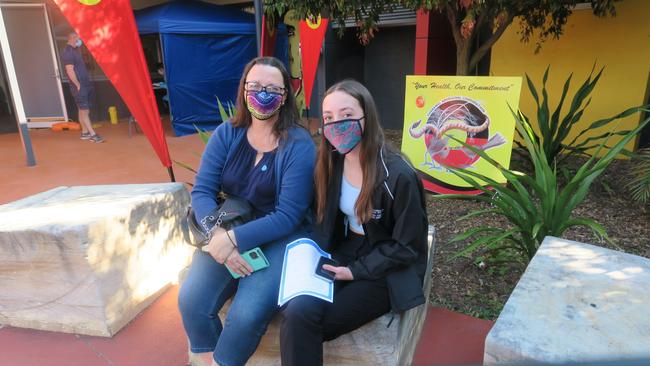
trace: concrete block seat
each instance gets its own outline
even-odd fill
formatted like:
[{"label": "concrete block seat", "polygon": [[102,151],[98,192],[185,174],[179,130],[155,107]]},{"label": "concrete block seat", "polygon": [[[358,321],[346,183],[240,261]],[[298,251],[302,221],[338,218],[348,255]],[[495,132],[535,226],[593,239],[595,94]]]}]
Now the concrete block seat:
[{"label": "concrete block seat", "polygon": [[484,365],[564,364],[571,362],[586,362],[624,360],[646,360],[630,364],[650,365],[650,259],[583,243],[552,237],[546,237],[504,307],[495,324],[485,340]]},{"label": "concrete block seat", "polygon": [[[427,310],[426,303],[401,314],[396,315],[389,328],[387,326],[391,320],[391,315],[387,314],[373,321],[350,333],[324,344],[324,364],[333,366],[356,365],[381,366],[401,365],[410,365],[414,354],[416,345],[423,327]],[[249,366],[269,366],[280,365],[280,315],[276,315],[269,326],[256,351],[247,364]],[[429,250],[428,262],[423,287],[426,300],[430,295],[431,279],[435,248],[435,229],[430,225],[428,238]],[[206,366],[198,356],[189,351],[189,366]],[[230,304],[230,300],[218,315],[224,319]]]},{"label": "concrete block seat", "polygon": [[191,259],[192,250],[184,241],[181,224],[189,203],[189,194],[181,183],[161,183],[157,184],[59,187],[33,196],[0,206],[0,316],[0,324],[37,329],[108,337],[113,335],[145,308],[170,284],[177,281],[179,271],[188,265]]}]

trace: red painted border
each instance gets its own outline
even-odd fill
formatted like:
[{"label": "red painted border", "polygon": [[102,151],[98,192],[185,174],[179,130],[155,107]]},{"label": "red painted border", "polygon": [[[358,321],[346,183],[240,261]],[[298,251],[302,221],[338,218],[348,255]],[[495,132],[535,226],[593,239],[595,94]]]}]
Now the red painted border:
[{"label": "red painted border", "polygon": [[469,190],[467,191],[455,190],[444,187],[424,179],[421,179],[423,184],[424,188],[429,191],[440,194],[459,194],[476,195],[484,193],[480,190]]}]

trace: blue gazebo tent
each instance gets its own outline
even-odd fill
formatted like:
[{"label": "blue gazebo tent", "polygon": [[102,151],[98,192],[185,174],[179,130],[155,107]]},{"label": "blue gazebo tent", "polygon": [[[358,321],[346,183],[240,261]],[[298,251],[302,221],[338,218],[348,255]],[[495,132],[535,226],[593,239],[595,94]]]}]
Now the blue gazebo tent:
[{"label": "blue gazebo tent", "polygon": [[[140,34],[160,33],[173,129],[176,135],[180,136],[196,132],[195,126],[207,130],[213,130],[221,121],[217,105],[217,96],[222,102],[235,101],[238,84],[245,64],[257,55],[255,19],[253,14],[246,13],[234,7],[210,4],[199,1],[183,1],[170,2],[136,11],[135,15],[138,28]],[[276,46],[276,55],[286,61],[287,46],[286,31],[280,29]]]}]

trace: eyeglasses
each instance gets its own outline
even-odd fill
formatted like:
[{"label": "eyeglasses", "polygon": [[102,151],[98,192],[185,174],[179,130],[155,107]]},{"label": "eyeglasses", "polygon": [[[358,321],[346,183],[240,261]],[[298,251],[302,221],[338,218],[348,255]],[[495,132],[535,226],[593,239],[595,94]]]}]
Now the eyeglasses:
[{"label": "eyeglasses", "polygon": [[264,91],[268,93],[277,94],[284,94],[286,89],[283,87],[272,85],[262,86],[260,83],[256,82],[246,82],[245,85],[245,90],[248,91],[259,92]]}]

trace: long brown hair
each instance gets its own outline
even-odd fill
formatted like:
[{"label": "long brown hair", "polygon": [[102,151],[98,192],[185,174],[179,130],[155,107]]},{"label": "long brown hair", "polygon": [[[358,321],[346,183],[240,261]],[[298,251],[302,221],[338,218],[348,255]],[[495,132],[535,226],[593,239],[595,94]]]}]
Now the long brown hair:
[{"label": "long brown hair", "polygon": [[[324,97],[336,91],[344,92],[357,100],[364,112],[364,128],[360,145],[359,157],[362,170],[363,182],[359,196],[355,205],[355,213],[360,223],[365,223],[370,220],[372,212],[372,197],[377,178],[377,160],[379,152],[384,143],[384,135],[381,127],[375,102],[367,88],[357,81],[350,79],[346,79],[335,84],[328,89]],[[338,159],[344,159],[323,136],[318,152],[315,173],[316,214],[319,222],[323,221],[325,212],[327,189],[332,182],[334,162]]]},{"label": "long brown hair", "polygon": [[238,88],[236,104],[236,113],[234,117],[231,121],[234,127],[249,127],[252,122],[251,114],[246,105],[245,86],[246,78],[249,72],[254,65],[264,65],[271,66],[279,70],[282,75],[285,91],[285,100],[284,104],[279,111],[279,115],[274,127],[274,132],[280,137],[286,137],[286,133],[291,126],[298,124],[299,116],[296,106],[295,97],[291,86],[289,74],[281,61],[273,57],[257,57],[250,61],[245,67]]}]

